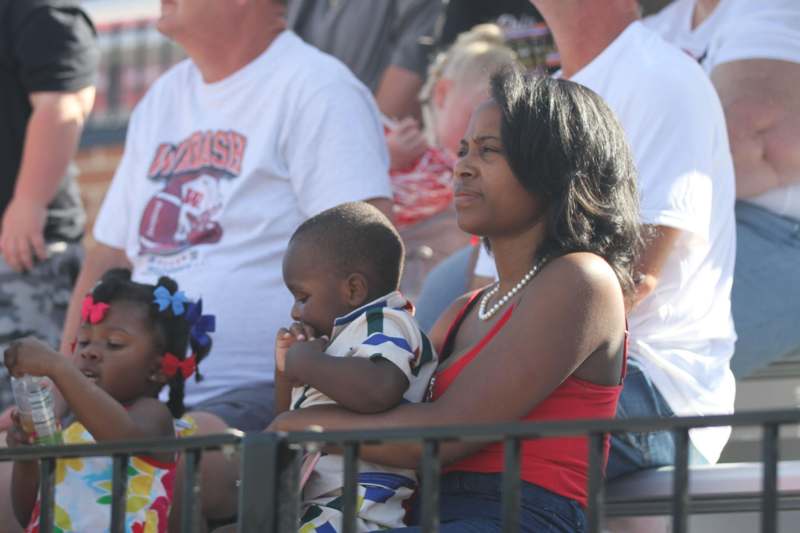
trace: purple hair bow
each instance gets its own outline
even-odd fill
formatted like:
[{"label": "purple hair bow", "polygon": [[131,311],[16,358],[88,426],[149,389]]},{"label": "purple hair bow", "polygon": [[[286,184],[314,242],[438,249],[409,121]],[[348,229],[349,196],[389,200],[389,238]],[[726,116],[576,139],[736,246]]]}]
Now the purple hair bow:
[{"label": "purple hair bow", "polygon": [[212,342],[208,334],[215,331],[215,315],[202,315],[202,298],[195,303],[189,303],[187,311],[186,319],[190,326],[190,335],[199,345],[205,348]]}]

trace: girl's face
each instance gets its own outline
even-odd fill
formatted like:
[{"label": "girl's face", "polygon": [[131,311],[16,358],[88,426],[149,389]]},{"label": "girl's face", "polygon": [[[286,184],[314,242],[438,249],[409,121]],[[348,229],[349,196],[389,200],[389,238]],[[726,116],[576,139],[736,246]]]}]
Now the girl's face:
[{"label": "girl's face", "polygon": [[291,310],[291,316],[294,321],[301,322],[312,327],[318,335],[330,335],[334,320],[356,308],[348,302],[346,281],[327,268],[321,252],[314,247],[312,243],[301,240],[291,242],[286,252],[283,263],[283,276],[285,284],[294,297],[294,303]]},{"label": "girl's face", "polygon": [[460,141],[459,158],[454,170],[455,205],[458,216],[458,223],[462,230],[479,236],[511,235],[529,230],[535,225],[541,214],[541,205],[537,197],[524,188],[513,172],[507,160],[500,133],[501,113],[496,103],[488,100],[478,106],[471,118],[464,138]]},{"label": "girl's face", "polygon": [[143,396],[150,396],[156,394],[163,384],[163,375],[160,371],[160,363],[163,350],[160,350],[148,314],[147,308],[140,303],[117,301],[111,304],[109,309],[102,321],[95,324],[84,323],[79,329],[75,351],[73,356],[75,364],[82,373],[122,404],[127,404]]}]

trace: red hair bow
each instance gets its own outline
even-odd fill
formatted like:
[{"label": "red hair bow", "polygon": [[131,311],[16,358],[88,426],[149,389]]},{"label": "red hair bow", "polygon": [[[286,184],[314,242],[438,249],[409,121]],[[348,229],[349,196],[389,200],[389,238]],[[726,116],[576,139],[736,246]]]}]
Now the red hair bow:
[{"label": "red hair bow", "polygon": [[91,324],[96,324],[102,321],[110,307],[109,304],[100,302],[95,303],[91,295],[87,295],[83,301],[81,313],[82,320]]},{"label": "red hair bow", "polygon": [[191,376],[196,371],[196,357],[193,353],[191,357],[184,360],[181,360],[171,353],[166,353],[162,360],[162,372],[169,378],[174,377],[179,369],[184,379],[185,379]]}]

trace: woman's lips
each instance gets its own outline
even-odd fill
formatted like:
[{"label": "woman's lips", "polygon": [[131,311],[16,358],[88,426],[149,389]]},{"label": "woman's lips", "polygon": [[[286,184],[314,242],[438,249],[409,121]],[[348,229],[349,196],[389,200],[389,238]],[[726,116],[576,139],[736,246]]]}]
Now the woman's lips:
[{"label": "woman's lips", "polygon": [[466,190],[460,190],[455,192],[454,197],[454,203],[458,206],[464,207],[477,201],[481,199],[481,195],[477,192]]}]

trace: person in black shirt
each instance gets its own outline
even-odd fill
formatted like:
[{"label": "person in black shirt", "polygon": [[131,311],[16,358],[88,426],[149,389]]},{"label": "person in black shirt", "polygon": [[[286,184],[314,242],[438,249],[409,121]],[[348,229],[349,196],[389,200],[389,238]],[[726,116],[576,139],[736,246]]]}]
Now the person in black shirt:
[{"label": "person in black shirt", "polygon": [[[78,0],[0,0],[0,350],[16,338],[33,334],[57,347],[73,280],[79,268],[85,217],[75,179],[76,171],[72,162],[83,126],[94,100],[94,81],[99,55],[92,23],[80,8]],[[5,379],[0,379],[0,410],[9,403]]]}]

